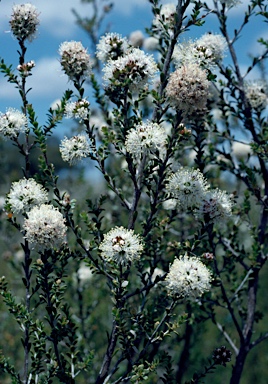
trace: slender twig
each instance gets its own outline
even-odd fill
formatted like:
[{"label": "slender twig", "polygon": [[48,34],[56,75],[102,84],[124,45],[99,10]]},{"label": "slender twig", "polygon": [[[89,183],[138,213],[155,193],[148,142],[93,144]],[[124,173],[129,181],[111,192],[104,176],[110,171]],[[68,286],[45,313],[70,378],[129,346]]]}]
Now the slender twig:
[{"label": "slender twig", "polygon": [[[229,239],[224,238],[220,238],[220,242],[232,253],[232,255],[238,259],[239,259],[240,256],[240,254],[236,251],[234,249],[231,245]],[[240,264],[245,268],[245,270],[249,271],[250,269],[250,268],[244,261],[240,260],[239,260]]]},{"label": "slender twig", "polygon": [[265,334],[261,336],[250,344],[249,348],[251,349],[257,345],[264,340],[268,338],[268,332],[266,333]]},{"label": "slender twig", "polygon": [[252,274],[252,269],[249,269],[246,275],[242,281],[239,286],[236,290],[233,296],[230,300],[230,303],[236,298],[238,293],[243,287],[247,281],[250,276],[251,272]]},{"label": "slender twig", "polygon": [[[223,299],[227,306],[229,312],[232,318],[234,324],[238,333],[240,340],[241,343],[244,343],[244,336],[241,328],[235,315],[234,310],[229,299],[223,283],[220,274],[217,261],[215,257],[214,259],[214,265],[215,271],[220,280],[220,286],[222,294]],[[208,233],[209,241],[213,254],[216,254],[215,249],[215,245],[213,241],[213,235],[212,228],[208,228]]]},{"label": "slender twig", "polygon": [[101,369],[100,370],[98,377],[96,381],[96,384],[103,384],[107,376],[110,366],[112,358],[113,353],[116,345],[118,334],[118,329],[116,321],[114,319],[113,323],[113,327],[109,339],[109,343],[106,352]]},{"label": "slender twig", "polygon": [[[240,382],[242,372],[246,357],[249,351],[250,342],[252,335],[255,316],[257,293],[259,274],[260,269],[265,261],[262,254],[261,247],[264,243],[264,242],[268,219],[268,209],[263,205],[258,231],[258,243],[260,246],[260,250],[257,256],[257,263],[252,269],[248,278],[247,311],[246,319],[244,325],[243,330],[241,335],[239,326],[240,346],[230,383],[232,384]],[[222,13],[219,11],[217,2],[214,0],[215,10],[220,22],[222,32],[226,40],[232,60],[235,70],[235,74],[237,78],[238,86],[232,82],[232,87],[238,90],[241,102],[244,123],[245,129],[251,133],[253,140],[257,145],[261,145],[259,137],[255,130],[250,103],[247,99],[244,88],[244,80],[239,67],[238,60],[233,44],[235,40],[231,41],[227,30],[226,19],[224,12],[224,5],[223,8]],[[264,160],[258,153],[257,155],[264,183],[264,195],[268,195],[268,171]],[[231,309],[230,303],[228,303],[228,309]],[[230,312],[233,319],[235,319],[232,314],[234,312]],[[243,180],[247,182],[247,178]]]},{"label": "slender twig", "polygon": [[229,335],[225,330],[222,325],[218,322],[216,324],[219,330],[221,331],[225,338],[233,349],[236,356],[238,355],[239,351],[239,349],[238,349]]},{"label": "slender twig", "polygon": [[146,163],[147,158],[147,154],[145,153],[144,152],[142,159],[139,164],[135,180],[134,187],[134,192],[132,200],[131,209],[130,209],[128,225],[128,229],[133,229],[134,227],[135,222],[136,218],[135,215],[139,201],[141,194],[142,182],[143,178],[143,174]]},{"label": "slender twig", "polygon": [[[26,291],[26,308],[28,313],[30,313],[31,309],[30,303],[31,299],[30,286],[31,288],[31,273],[32,275],[30,264],[31,266],[30,254],[30,250],[28,244],[29,243],[25,240],[24,248],[25,258],[23,268],[25,273]],[[24,340],[24,382],[27,383],[28,381],[29,363],[30,341],[30,331],[28,321],[25,325]]]},{"label": "slender twig", "polygon": [[[171,61],[175,46],[177,42],[178,37],[181,32],[183,16],[182,9],[182,0],[178,0],[177,6],[176,11],[177,9],[177,16],[178,16],[176,25],[174,26],[173,37],[171,40],[164,63],[162,73],[162,80],[159,86],[158,93],[160,97],[161,98],[162,98],[165,88],[167,84],[167,79]],[[152,118],[153,123],[154,121],[158,122],[157,116],[159,108],[157,105],[153,111]]]},{"label": "slender twig", "polygon": [[128,380],[128,376],[131,371],[133,366],[138,364],[143,357],[144,357],[148,350],[149,346],[156,342],[158,339],[157,334],[162,327],[167,321],[172,314],[172,312],[177,304],[177,300],[173,300],[171,304],[166,310],[162,318],[153,332],[150,336],[148,334],[148,338],[147,342],[143,348],[140,352],[134,363],[131,364],[126,373],[113,383],[113,384],[117,384],[124,381]]}]

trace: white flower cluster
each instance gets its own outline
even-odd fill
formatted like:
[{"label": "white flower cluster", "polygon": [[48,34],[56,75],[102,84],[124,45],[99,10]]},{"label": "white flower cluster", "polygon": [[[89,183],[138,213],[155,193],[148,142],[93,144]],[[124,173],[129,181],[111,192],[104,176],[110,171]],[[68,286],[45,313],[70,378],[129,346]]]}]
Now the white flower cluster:
[{"label": "white flower cluster", "polygon": [[230,196],[225,191],[221,191],[218,189],[210,190],[209,185],[203,175],[199,170],[182,168],[175,173],[171,175],[167,182],[166,189],[172,199],[172,210],[174,206],[174,199],[176,199],[181,208],[190,209],[200,218],[200,215],[207,222],[215,222],[219,219],[223,220],[227,217],[231,215],[233,203]]},{"label": "white flower cluster", "polygon": [[143,245],[141,239],[138,235],[134,234],[134,230],[129,230],[123,227],[115,227],[105,234],[102,242],[99,247],[102,258],[108,262],[113,262],[118,263],[124,265],[128,263],[139,259],[141,254],[143,250]]},{"label": "white flower cluster", "polygon": [[197,40],[184,42],[176,46],[173,55],[173,59],[176,67],[180,67],[182,65],[187,65],[193,63],[205,68],[213,68],[217,63],[222,61],[224,57],[225,52],[227,48],[227,44],[224,38],[219,34],[206,33]]},{"label": "white flower cluster", "polygon": [[232,214],[232,208],[233,204],[231,199],[229,195],[224,191],[218,189],[214,189],[206,192],[202,198],[202,201],[197,212],[197,216],[202,215],[206,220],[211,222],[215,222],[219,219],[223,220]]},{"label": "white flower cluster", "polygon": [[60,147],[59,149],[63,160],[70,163],[72,165],[78,162],[82,159],[86,157],[88,157],[91,152],[91,144],[89,140],[86,135],[82,134],[74,136],[73,137],[69,139],[66,136],[61,142]]},{"label": "white flower cluster", "polygon": [[263,109],[267,107],[268,101],[266,86],[260,81],[250,81],[252,82],[247,82],[245,85],[245,92],[246,96],[252,107],[252,108],[257,109]]},{"label": "white flower cluster", "polygon": [[174,63],[176,68],[178,68],[183,65],[187,65],[190,63],[194,63],[200,65],[202,65],[207,59],[210,54],[210,53],[206,47],[205,49],[202,47],[199,49],[196,43],[190,40],[186,42],[183,42],[175,46],[172,58],[173,58]]},{"label": "white flower cluster", "polygon": [[178,200],[179,204],[187,209],[195,207],[200,205],[200,202],[207,191],[209,186],[203,175],[200,171],[195,169],[190,169],[182,168],[175,173],[171,175],[166,186],[167,192],[174,198]]},{"label": "white flower cluster", "polygon": [[227,45],[226,41],[223,36],[219,34],[207,33],[206,33],[197,40],[196,43],[200,50],[200,47],[204,47],[209,53],[210,51],[210,60],[213,62],[219,62],[223,60],[225,53],[227,49]]},{"label": "white flower cluster", "polygon": [[34,207],[28,214],[28,218],[24,222],[23,228],[25,231],[25,238],[35,247],[41,250],[54,248],[55,247],[61,246],[65,239],[67,228],[65,224],[65,220],[60,212],[53,205],[44,204]]},{"label": "white flower cluster", "polygon": [[158,14],[153,21],[153,26],[158,29],[161,30],[161,29],[165,29],[164,26],[168,28],[168,30],[172,29],[173,25],[174,26],[176,10],[176,5],[173,3],[170,3],[162,5],[159,16]]},{"label": "white flower cluster", "polygon": [[89,107],[90,103],[85,99],[84,99],[73,102],[68,102],[65,107],[65,114],[67,118],[73,118],[78,119],[80,123],[84,120],[85,120],[89,119],[90,111],[89,112]]},{"label": "white flower cluster", "polygon": [[190,63],[177,69],[175,72],[171,73],[166,89],[166,94],[168,98],[171,105],[175,108],[182,111],[185,115],[190,116],[196,111],[204,109],[206,106],[207,101],[210,82],[207,79],[207,73],[205,70],[201,69],[199,65],[195,63]]},{"label": "white flower cluster", "polygon": [[131,91],[139,90],[145,87],[150,79],[154,76],[157,71],[157,66],[154,60],[152,55],[145,54],[143,51],[137,48],[133,48],[124,55],[115,60],[109,60],[107,64],[103,69],[104,74],[103,79],[106,87],[109,87],[113,89],[117,87],[123,87],[128,86]]},{"label": "white flower cluster", "polygon": [[35,67],[35,63],[32,59],[31,61],[23,64],[21,64],[17,66],[17,70],[21,73],[22,76],[26,77],[30,75],[31,71],[31,69]]},{"label": "white flower cluster", "polygon": [[185,255],[176,258],[170,268],[170,270],[165,279],[166,285],[170,295],[174,297],[181,298],[195,299],[202,296],[204,292],[208,291],[210,288],[211,277],[212,279],[211,273],[207,267],[196,257],[190,257]]},{"label": "white flower cluster", "polygon": [[6,202],[10,207],[11,211],[15,213],[21,212],[25,212],[29,211],[32,207],[36,205],[40,205],[48,201],[48,194],[46,190],[39,184],[33,179],[25,179],[25,178],[17,182],[13,182],[9,193],[7,196]]},{"label": "white flower cluster", "polygon": [[148,121],[139,125],[134,128],[130,129],[126,137],[126,141],[125,143],[126,149],[132,156],[136,161],[140,160],[143,154],[152,153],[154,154],[158,152],[160,158],[163,159],[166,152],[167,134],[164,128],[159,125],[159,124]]},{"label": "white flower cluster", "polygon": [[25,3],[27,4],[14,5],[12,9],[13,11],[10,22],[11,30],[13,34],[17,39],[22,41],[27,39],[31,42],[35,36],[37,29],[38,24],[39,26],[39,21],[38,17],[39,15],[35,6],[29,3]]},{"label": "white flower cluster", "polygon": [[7,137],[13,138],[17,136],[20,132],[24,133],[27,127],[27,119],[26,115],[20,112],[20,111],[13,108],[8,108],[5,114],[1,113],[0,114],[0,134],[2,134]]},{"label": "white flower cluster", "polygon": [[84,48],[81,42],[73,41],[66,41],[61,44],[59,48],[59,53],[61,57],[60,62],[63,70],[70,80],[77,81],[84,79],[90,76],[92,67],[92,63],[89,55],[86,48]]},{"label": "white flower cluster", "polygon": [[128,48],[129,49],[130,45],[127,39],[119,34],[117,33],[108,33],[101,37],[101,38],[98,44],[97,45],[97,49],[96,54],[97,58],[103,62],[107,62],[109,60],[115,60],[127,53]]}]

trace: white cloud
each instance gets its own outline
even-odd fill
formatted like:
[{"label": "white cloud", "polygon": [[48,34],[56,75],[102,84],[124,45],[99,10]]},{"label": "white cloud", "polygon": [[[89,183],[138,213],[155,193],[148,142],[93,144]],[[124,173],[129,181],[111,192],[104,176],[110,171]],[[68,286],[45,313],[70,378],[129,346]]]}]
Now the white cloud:
[{"label": "white cloud", "polygon": [[[58,59],[55,57],[45,57],[37,61],[35,67],[32,71],[32,76],[28,77],[27,82],[27,89],[32,88],[28,95],[29,101],[33,100],[48,99],[52,102],[57,98],[61,97],[66,89],[72,89],[72,84],[68,82],[68,78],[62,73]],[[4,99],[9,102],[18,99],[18,90],[14,86],[14,84],[7,83],[6,78],[1,78],[0,85],[0,98]]]},{"label": "white cloud", "polygon": [[[235,6],[234,6],[227,11],[228,16],[232,17],[235,16],[241,16],[241,12],[243,16],[243,12],[247,9],[251,2],[249,1],[251,0],[241,0],[243,1],[239,4]],[[207,0],[206,3],[211,9],[212,9],[216,8],[214,6],[213,0]],[[219,5],[219,9],[221,9],[221,5]]]},{"label": "white cloud", "polygon": [[67,83],[68,80],[61,70],[60,64],[58,58],[54,57],[43,57],[36,63],[36,67],[32,71],[33,75],[29,78],[28,82],[28,86],[32,88],[31,95],[33,97],[46,97],[50,95],[52,99],[61,96],[62,92],[72,84]]},{"label": "white cloud", "polygon": [[150,9],[150,6],[148,0],[114,0],[114,11],[120,13],[124,15],[129,15],[127,16],[133,15],[133,18],[135,18],[135,12],[137,9],[138,8],[145,8]]},{"label": "white cloud", "polygon": [[[36,7],[40,13],[40,20],[42,27],[49,31],[53,35],[59,37],[64,37],[66,38],[71,37],[77,27],[75,23],[75,17],[71,10],[74,9],[83,17],[90,17],[93,8],[90,5],[82,4],[80,0],[32,0],[31,3],[36,6]],[[135,16],[135,9],[140,8],[149,7],[147,0],[114,0],[114,9],[112,10],[113,14],[117,13],[125,15],[131,15]],[[12,13],[12,6],[16,3],[9,0],[2,0],[0,4],[0,23],[2,31],[5,30],[9,30],[9,20]],[[106,5],[102,2],[102,6]],[[16,2],[17,3],[24,3],[22,2]]]},{"label": "white cloud", "polygon": [[[90,7],[86,7],[85,5],[82,5],[80,0],[36,0],[32,0],[31,3],[36,6],[36,7],[40,13],[40,22],[43,28],[47,29],[52,35],[57,36],[63,36],[67,37],[71,35],[77,26],[75,24],[75,18],[72,12],[73,7],[80,13],[84,15],[86,12],[90,12]],[[9,20],[12,13],[12,7],[14,4],[14,2],[9,0],[2,0],[0,4],[0,14],[1,30],[9,30]]]},{"label": "white cloud", "polygon": [[[79,27],[75,23],[76,18],[72,12],[73,8],[83,17],[90,17],[92,13],[92,8],[89,4],[81,3],[81,0],[30,0],[31,3],[36,6],[40,13],[40,20],[41,24],[40,28],[44,29],[49,32],[52,36],[59,37],[67,39],[72,37]],[[149,16],[150,5],[148,0],[113,0],[114,6],[110,14],[116,18],[125,17],[131,17],[135,18],[135,15],[138,10],[148,10],[148,14]],[[10,30],[9,23],[10,16],[12,12],[12,7],[15,2],[8,0],[2,0],[0,4],[0,31]],[[247,0],[240,5],[230,10],[230,16],[234,17],[241,14],[247,7],[250,2]],[[162,3],[172,2],[176,4],[178,2],[174,0],[163,0]],[[213,3],[212,0],[208,0],[207,2],[209,6],[213,7]],[[108,3],[101,3],[101,7],[105,6]],[[18,3],[23,3],[23,1],[18,1]]]}]

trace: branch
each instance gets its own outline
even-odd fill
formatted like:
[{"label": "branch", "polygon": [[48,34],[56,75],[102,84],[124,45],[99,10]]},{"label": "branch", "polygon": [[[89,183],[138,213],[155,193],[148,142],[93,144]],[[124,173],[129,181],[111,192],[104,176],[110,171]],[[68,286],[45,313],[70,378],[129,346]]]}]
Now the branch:
[{"label": "branch", "polygon": [[221,331],[225,338],[233,349],[236,356],[239,354],[239,350],[236,346],[231,338],[228,334],[224,329],[222,325],[221,324],[217,322],[216,324],[219,330]]},{"label": "branch", "polygon": [[242,288],[247,281],[252,271],[252,269],[249,269],[245,277],[242,281],[239,286],[236,290],[233,296],[230,300],[231,303],[236,297],[238,293]]},{"label": "branch", "polygon": [[[220,286],[222,294],[223,299],[227,306],[229,312],[232,318],[234,324],[239,336],[241,344],[245,343],[244,342],[244,335],[239,324],[234,312],[234,310],[228,297],[224,286],[221,278],[216,258],[214,258],[214,263],[215,271],[220,281]],[[207,232],[208,230],[209,243],[213,252],[213,254],[216,254],[215,249],[215,245],[213,241],[213,234],[212,229],[214,228],[208,228]]]},{"label": "branch", "polygon": [[[239,256],[240,256],[238,252],[236,252],[230,244],[230,240],[225,238],[220,238],[220,241],[232,254],[234,256],[237,258],[239,258]],[[247,263],[245,263],[241,260],[240,259],[240,263],[245,269],[245,270],[249,271],[250,269],[250,267],[245,264]]]},{"label": "branch", "polygon": [[268,338],[268,332],[266,333],[265,334],[261,336],[250,344],[249,348],[251,349],[257,345],[264,340]]},{"label": "branch", "polygon": [[117,325],[115,319],[113,322],[113,326],[112,330],[111,335],[109,338],[109,343],[103,362],[102,366],[95,384],[103,384],[108,373],[110,366],[114,350],[116,345],[118,333]]}]

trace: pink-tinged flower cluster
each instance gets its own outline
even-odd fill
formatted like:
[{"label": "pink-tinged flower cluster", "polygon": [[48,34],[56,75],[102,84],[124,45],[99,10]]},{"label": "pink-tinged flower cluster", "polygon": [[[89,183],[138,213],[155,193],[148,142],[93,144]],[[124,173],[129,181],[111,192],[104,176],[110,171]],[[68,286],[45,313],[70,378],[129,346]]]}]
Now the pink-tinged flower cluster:
[{"label": "pink-tinged flower cluster", "polygon": [[207,79],[207,73],[205,70],[201,69],[199,65],[195,63],[184,65],[171,74],[166,88],[166,94],[171,105],[178,110],[182,111],[184,115],[191,116],[194,112],[202,110],[206,107],[207,100],[209,91],[209,87],[210,83]]},{"label": "pink-tinged flower cluster", "polygon": [[89,55],[86,48],[84,48],[81,42],[73,41],[66,41],[61,44],[59,48],[59,52],[61,57],[60,62],[63,70],[70,80],[79,81],[84,79],[90,76],[92,67],[92,63]]},{"label": "pink-tinged flower cluster", "polygon": [[32,59],[30,62],[27,62],[23,64],[18,65],[17,68],[17,69],[23,77],[27,77],[27,76],[31,75],[31,69],[35,67],[35,63]]}]

